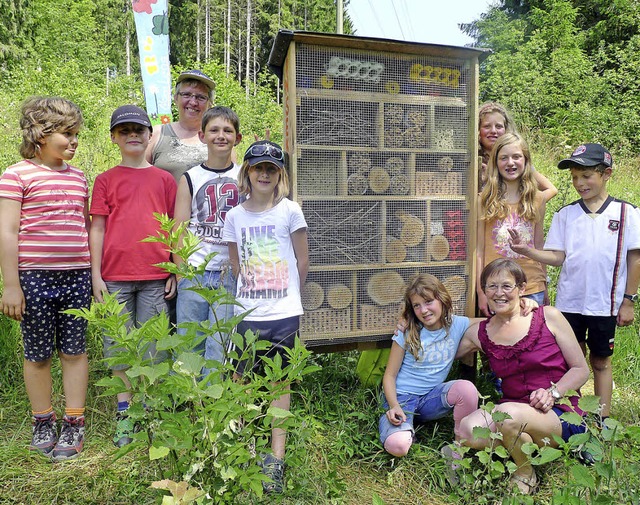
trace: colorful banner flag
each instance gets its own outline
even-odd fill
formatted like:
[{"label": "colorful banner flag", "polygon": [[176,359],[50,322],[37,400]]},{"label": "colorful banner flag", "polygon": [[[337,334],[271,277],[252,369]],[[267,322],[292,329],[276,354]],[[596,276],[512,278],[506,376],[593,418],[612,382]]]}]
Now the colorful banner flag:
[{"label": "colorful banner flag", "polygon": [[169,57],[169,41],[168,4],[167,0],[132,0],[140,57],[141,70],[147,111],[153,124],[168,123],[172,120],[171,109],[171,97],[172,93]]}]

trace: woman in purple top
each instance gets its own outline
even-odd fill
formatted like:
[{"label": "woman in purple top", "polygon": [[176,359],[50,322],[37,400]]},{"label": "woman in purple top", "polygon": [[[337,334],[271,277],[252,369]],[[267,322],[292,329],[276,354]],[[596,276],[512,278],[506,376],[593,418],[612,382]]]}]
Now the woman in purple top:
[{"label": "woman in purple top", "polygon": [[472,433],[475,426],[502,432],[502,443],[518,467],[510,478],[523,494],[532,494],[537,489],[537,477],[528,457],[521,449],[524,443],[533,442],[540,446],[546,445],[558,446],[552,435],[559,435],[565,440],[575,433],[584,431],[585,427],[572,425],[558,418],[563,412],[575,410],[582,415],[577,408],[578,396],[568,398],[569,402],[562,400],[565,393],[571,390],[578,391],[588,378],[589,369],[571,327],[560,311],[552,307],[540,307],[528,315],[521,315],[520,298],[525,291],[526,277],[519,264],[507,259],[497,259],[486,266],[481,275],[481,286],[487,297],[489,308],[495,314],[488,319],[470,327],[461,341],[456,358],[481,349],[486,354],[492,371],[502,379],[503,397],[494,410],[509,414],[511,418],[498,423],[494,422],[490,414],[480,408],[460,421],[460,438],[465,440],[464,444],[480,450],[495,442],[488,439],[475,439]]}]

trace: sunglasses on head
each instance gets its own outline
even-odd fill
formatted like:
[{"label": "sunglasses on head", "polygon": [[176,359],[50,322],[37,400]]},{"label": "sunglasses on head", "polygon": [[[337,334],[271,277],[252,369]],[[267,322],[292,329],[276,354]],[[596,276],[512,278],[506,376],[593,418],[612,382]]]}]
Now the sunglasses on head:
[{"label": "sunglasses on head", "polygon": [[249,148],[244,157],[245,160],[249,159],[253,157],[268,156],[274,159],[280,161],[284,160],[284,154],[282,150],[274,146],[267,144],[260,144],[258,145],[254,145]]}]

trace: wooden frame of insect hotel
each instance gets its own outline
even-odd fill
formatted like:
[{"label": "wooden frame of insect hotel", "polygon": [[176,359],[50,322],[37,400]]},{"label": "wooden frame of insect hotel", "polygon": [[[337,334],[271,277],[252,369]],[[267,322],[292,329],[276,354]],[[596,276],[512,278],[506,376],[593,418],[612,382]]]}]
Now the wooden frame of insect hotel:
[{"label": "wooden frame of insect hotel", "polygon": [[284,147],[290,155],[288,167],[292,183],[291,197],[301,204],[308,225],[310,269],[302,295],[305,312],[301,319],[300,337],[308,346],[331,350],[374,347],[388,343],[397,322],[406,282],[416,272],[432,273],[447,285],[457,314],[474,315],[475,235],[478,166],[477,129],[478,65],[485,54],[483,50],[319,33],[279,31],[272,49],[268,66],[282,79],[284,111]]}]

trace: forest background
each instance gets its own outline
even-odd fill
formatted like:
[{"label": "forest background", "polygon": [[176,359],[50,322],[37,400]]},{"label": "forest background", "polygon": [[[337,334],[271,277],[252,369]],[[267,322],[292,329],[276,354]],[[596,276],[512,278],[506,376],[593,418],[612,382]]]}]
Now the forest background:
[{"label": "forest background", "polygon": [[[636,0],[501,0],[474,22],[460,27],[481,46],[493,50],[481,66],[480,101],[501,101],[512,110],[519,128],[531,142],[535,165],[561,189],[548,208],[548,220],[555,209],[576,198],[569,180],[554,167],[578,142],[597,141],[609,147],[617,163],[610,193],[637,205],[640,201],[639,161],[640,139],[640,3]],[[30,95],[60,95],[77,102],[86,117],[75,162],[91,180],[118,161],[118,150],[109,142],[108,127],[111,111],[125,103],[144,104],[132,12],[128,0],[0,0],[0,168],[18,161],[20,103]],[[420,434],[421,443],[403,462],[385,456],[377,439],[377,390],[360,386],[354,372],[357,352],[315,356],[324,369],[299,385],[294,407],[306,420],[306,464],[289,469],[290,486],[284,503],[372,503],[411,501],[417,503],[484,503],[477,495],[449,496],[437,450],[452,430],[449,424],[429,424]],[[282,116],[277,80],[265,66],[275,34],[279,28],[327,32],[335,32],[336,7],[333,0],[169,0],[169,23],[173,71],[199,67],[217,81],[217,101],[238,111],[244,140],[240,150],[269,127],[275,140],[281,140]],[[126,464],[111,459],[109,402],[92,387],[89,394],[89,450],[76,464],[51,466],[25,451],[29,436],[28,407],[21,376],[21,346],[16,325],[0,315],[0,503],[158,503],[158,492],[148,489],[154,471],[143,458],[130,455]],[[619,331],[614,364],[616,386],[613,413],[627,426],[640,426],[640,350],[637,318],[634,327]],[[549,465],[538,501],[547,503],[556,487],[571,484],[558,466]],[[630,443],[624,447],[626,461],[639,462],[640,444]],[[94,360],[91,369],[91,383],[105,375],[104,365]],[[345,14],[344,33],[352,33],[351,21]],[[637,482],[634,498],[626,496],[624,503],[638,503]],[[599,495],[591,493],[580,498],[585,504]],[[98,338],[93,339],[94,351],[99,354]]]}]

